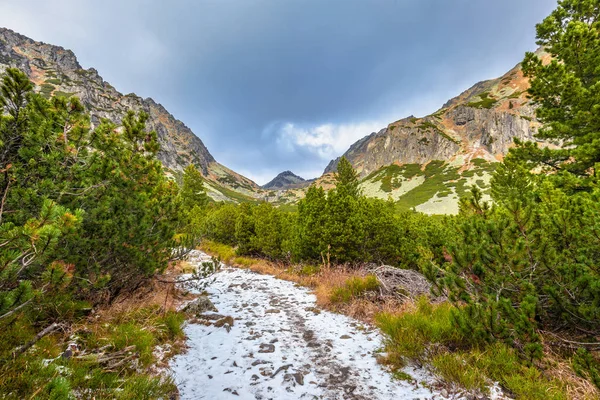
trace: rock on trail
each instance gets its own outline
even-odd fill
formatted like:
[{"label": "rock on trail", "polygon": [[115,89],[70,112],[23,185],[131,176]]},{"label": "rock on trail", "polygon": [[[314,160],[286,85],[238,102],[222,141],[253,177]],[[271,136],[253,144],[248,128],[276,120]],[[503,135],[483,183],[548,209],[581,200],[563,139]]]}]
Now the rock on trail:
[{"label": "rock on trail", "polygon": [[[188,323],[185,328],[189,347],[185,353],[177,356],[171,362],[171,368],[182,399],[432,399],[444,398],[420,384],[396,380],[376,362],[376,354],[382,347],[382,338],[378,331],[348,317],[316,309],[315,296],[307,289],[290,282],[240,269],[224,267],[216,276],[214,282],[208,286],[207,291],[220,316],[233,316],[233,324],[220,325]],[[432,382],[433,378],[423,370],[407,368],[405,371],[419,382]],[[209,260],[208,256],[197,252],[194,257],[197,262]]]}]

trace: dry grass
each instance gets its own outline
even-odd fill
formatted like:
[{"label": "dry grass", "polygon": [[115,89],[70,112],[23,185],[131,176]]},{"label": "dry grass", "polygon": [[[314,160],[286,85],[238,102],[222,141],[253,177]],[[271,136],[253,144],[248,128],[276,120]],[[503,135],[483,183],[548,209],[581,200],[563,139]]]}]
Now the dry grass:
[{"label": "dry grass", "polygon": [[112,303],[96,310],[98,315],[111,315],[130,312],[143,308],[152,307],[160,307],[165,311],[176,311],[182,303],[193,299],[198,296],[188,292],[184,293],[173,283],[180,274],[191,273],[194,267],[186,261],[179,261],[170,265],[167,269],[164,274],[160,276],[160,280],[154,279],[149,281],[133,293],[129,293],[118,298]]},{"label": "dry grass", "polygon": [[398,299],[391,297],[387,297],[377,300],[369,298],[363,298],[353,299],[350,303],[337,305],[334,310],[366,323],[373,324],[375,320],[375,315],[382,313],[403,313],[414,304],[410,301],[401,301]]},{"label": "dry grass", "polygon": [[336,302],[332,301],[334,291],[343,287],[351,278],[364,277],[369,273],[364,270],[355,270],[342,267],[329,269],[325,268],[312,275],[303,275],[301,266],[290,267],[254,258],[254,263],[247,265],[233,265],[241,268],[245,268],[258,273],[271,275],[313,289],[317,299],[317,305],[324,309],[346,315],[366,323],[373,324],[375,315],[382,312],[397,312],[406,308],[408,303],[392,297],[367,296],[352,299],[348,302]]},{"label": "dry grass", "polygon": [[553,378],[559,380],[564,385],[564,389],[569,399],[578,400],[595,400],[600,399],[600,389],[591,382],[577,375],[574,371],[570,362],[563,357],[553,352],[549,346],[544,346],[544,361],[546,365],[545,373],[549,378]]}]

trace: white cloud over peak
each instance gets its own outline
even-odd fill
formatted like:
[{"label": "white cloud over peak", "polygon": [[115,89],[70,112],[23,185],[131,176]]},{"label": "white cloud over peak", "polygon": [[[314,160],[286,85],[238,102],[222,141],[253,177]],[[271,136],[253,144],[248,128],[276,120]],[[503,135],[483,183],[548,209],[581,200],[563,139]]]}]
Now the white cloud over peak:
[{"label": "white cloud over peak", "polygon": [[313,154],[324,160],[329,160],[342,154],[355,142],[361,138],[379,130],[388,125],[384,122],[380,121],[365,121],[367,122],[337,124],[329,123],[319,125],[307,126],[303,126],[289,122],[282,124],[277,133],[277,142],[282,149],[289,151],[303,150]]}]

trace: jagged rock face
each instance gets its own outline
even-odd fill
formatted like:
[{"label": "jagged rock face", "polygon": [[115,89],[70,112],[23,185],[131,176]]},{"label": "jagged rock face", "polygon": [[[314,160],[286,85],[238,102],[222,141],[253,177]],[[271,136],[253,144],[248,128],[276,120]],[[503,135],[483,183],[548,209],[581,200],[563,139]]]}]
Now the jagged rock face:
[{"label": "jagged rock face", "polygon": [[[424,164],[434,160],[442,160],[451,158],[459,149],[458,144],[450,138],[440,135],[435,128],[425,125],[418,125],[408,126],[399,129],[392,125],[355,143],[344,155],[350,161],[361,176],[365,176],[381,167],[395,163],[409,163]],[[324,173],[334,172],[337,167],[339,158],[330,162]]]},{"label": "jagged rock face", "polygon": [[[461,163],[468,163],[472,158],[479,157],[490,161],[502,159],[510,149],[515,138],[522,140],[534,140],[539,124],[535,117],[535,108],[525,94],[530,82],[523,74],[519,64],[500,78],[478,83],[458,96],[450,100],[434,114],[421,118],[410,117],[392,123],[380,131],[365,137],[353,144],[344,155],[363,177],[383,167],[393,164],[425,164],[434,160]],[[331,161],[325,170],[325,174],[336,170],[339,158]],[[544,61],[550,57],[539,49],[538,54]]]},{"label": "jagged rock face", "polygon": [[92,124],[98,124],[101,119],[105,118],[119,124],[123,115],[130,109],[137,111],[143,110],[150,115],[146,126],[157,132],[161,148],[158,157],[166,168],[173,170],[181,170],[190,164],[195,164],[207,177],[215,160],[199,138],[184,124],[175,118],[162,106],[150,98],[144,99],[134,94],[123,95],[108,83],[104,81],[95,69],[91,68],[86,70],[82,68],[73,52],[64,48],[35,41],[5,28],[0,28],[0,73],[9,67],[16,67],[24,71],[36,85],[36,89],[46,96],[63,94],[77,96],[92,114]]},{"label": "jagged rock face", "polygon": [[290,171],[284,171],[276,176],[275,178],[268,183],[262,186],[263,189],[275,189],[280,190],[300,186],[307,181],[299,176],[296,175]]},{"label": "jagged rock face", "polygon": [[448,111],[447,116],[456,126],[457,130],[462,129],[471,146],[481,146],[494,156],[505,155],[513,144],[515,138],[522,140],[534,140],[534,136],[537,131],[537,123],[529,116],[534,114],[533,106],[522,106],[520,115],[505,111],[480,109],[463,106],[459,106]]}]

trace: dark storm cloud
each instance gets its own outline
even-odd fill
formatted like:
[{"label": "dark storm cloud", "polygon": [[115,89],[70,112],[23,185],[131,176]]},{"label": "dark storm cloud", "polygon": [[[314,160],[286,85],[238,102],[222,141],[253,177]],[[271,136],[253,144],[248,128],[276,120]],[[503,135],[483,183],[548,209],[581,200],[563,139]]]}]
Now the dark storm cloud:
[{"label": "dark storm cloud", "polygon": [[102,2],[21,0],[0,2],[0,24],[40,40],[73,49],[85,67],[93,66],[119,90],[153,97],[194,130],[220,162],[263,183],[279,171],[289,169],[304,175],[317,175],[332,157],[341,154],[352,142],[392,121],[412,114],[419,115],[431,112],[477,81],[501,75],[521,60],[525,51],[535,49],[534,26],[555,7],[555,0],[418,0],[358,1],[346,0],[146,1],[106,1]]}]

